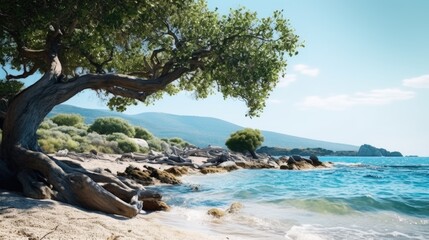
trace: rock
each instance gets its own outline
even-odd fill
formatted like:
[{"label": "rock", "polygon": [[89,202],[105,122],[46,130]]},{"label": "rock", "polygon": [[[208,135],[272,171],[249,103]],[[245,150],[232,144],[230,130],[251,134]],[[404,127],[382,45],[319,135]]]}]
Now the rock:
[{"label": "rock", "polygon": [[247,162],[245,161],[236,161],[235,163],[238,167],[245,168],[247,164]]},{"label": "rock", "polygon": [[285,170],[292,170],[293,169],[292,165],[280,165],[280,169]]},{"label": "rock", "polygon": [[169,144],[163,141],[161,143],[161,147],[163,152],[169,155],[172,154],[172,151]]},{"label": "rock", "polygon": [[209,209],[207,213],[207,214],[212,216],[216,218],[220,218],[224,216],[225,214],[225,212],[223,210],[215,208],[211,208],[213,209]]},{"label": "rock", "polygon": [[60,157],[64,157],[67,156],[68,152],[69,152],[68,149],[62,149],[64,150],[59,150],[55,155]]},{"label": "rock", "polygon": [[170,209],[170,208],[165,202],[158,200],[144,200],[143,203],[143,210],[148,211],[169,211]]},{"label": "rock", "polygon": [[188,168],[186,167],[172,167],[170,168],[165,170],[165,172],[171,173],[172,174],[176,176],[180,176],[184,175],[188,173]]},{"label": "rock", "polygon": [[148,145],[147,141],[143,140],[145,139],[133,138],[129,138],[133,141],[139,146],[142,148],[146,148],[149,149],[149,145]]},{"label": "rock", "polygon": [[143,166],[150,172],[150,176],[160,180],[163,183],[176,185],[177,184],[181,184],[181,181],[172,174],[168,172],[156,169],[152,167],[148,166]]},{"label": "rock", "polygon": [[204,174],[217,173],[223,173],[227,172],[227,170],[222,168],[212,167],[206,167],[208,168],[204,168],[199,171]]},{"label": "rock", "polygon": [[279,166],[279,165],[276,161],[270,160],[266,163],[269,165],[273,167],[273,168],[277,168],[278,170]]},{"label": "rock", "polygon": [[210,167],[212,167],[217,166],[213,163],[207,162],[209,163],[205,163],[201,165],[200,166],[201,170],[202,169]]},{"label": "rock", "polygon": [[225,161],[227,162],[223,162],[217,166],[220,167],[228,171],[230,171],[237,170],[238,168],[238,167],[235,162],[231,161]]},{"label": "rock", "polygon": [[120,176],[126,177],[130,179],[134,180],[138,183],[146,186],[148,185],[152,185],[155,183],[154,182],[149,171],[145,170],[142,170],[136,167],[134,167],[130,165],[130,166],[127,167],[123,173],[118,172],[117,175]]},{"label": "rock", "polygon": [[297,155],[293,155],[289,158],[291,158],[296,161],[298,162],[303,160],[301,156]]},{"label": "rock", "polygon": [[98,153],[95,149],[92,149],[89,151],[91,154],[98,155]]},{"label": "rock", "polygon": [[233,202],[235,203],[232,203],[230,207],[226,210],[227,213],[231,213],[231,214],[239,212],[243,207],[243,205],[242,204],[238,202]]},{"label": "rock", "polygon": [[318,158],[316,155],[311,155],[310,158],[310,160],[312,160],[314,166],[318,166],[322,165],[322,163]]}]

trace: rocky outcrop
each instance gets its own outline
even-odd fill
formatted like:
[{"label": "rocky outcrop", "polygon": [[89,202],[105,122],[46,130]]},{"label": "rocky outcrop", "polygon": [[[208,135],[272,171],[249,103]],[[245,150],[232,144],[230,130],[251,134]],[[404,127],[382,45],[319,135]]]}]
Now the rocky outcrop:
[{"label": "rocky outcrop", "polygon": [[363,144],[359,149],[357,156],[362,156],[381,157],[381,156],[388,157],[402,157],[402,155],[401,153],[396,151],[392,152],[385,150],[387,149],[381,148],[377,148],[367,144]]}]

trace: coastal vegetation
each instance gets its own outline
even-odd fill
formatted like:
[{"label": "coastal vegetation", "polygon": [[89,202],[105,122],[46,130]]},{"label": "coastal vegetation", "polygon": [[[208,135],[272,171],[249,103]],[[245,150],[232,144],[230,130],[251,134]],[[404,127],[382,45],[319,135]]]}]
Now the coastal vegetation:
[{"label": "coastal vegetation", "polygon": [[260,147],[264,140],[264,138],[259,130],[255,129],[248,128],[241,130],[232,133],[230,136],[227,140],[225,144],[230,150],[244,153],[248,151],[252,156],[253,158],[257,159],[258,157],[255,151],[259,147]]},{"label": "coastal vegetation", "polygon": [[[144,190],[126,185],[113,175],[91,171],[68,164],[43,153],[37,139],[37,130],[47,114],[57,105],[63,103],[83,90],[94,89],[112,110],[122,111],[139,101],[150,104],[165,94],[174,95],[181,91],[190,91],[195,93],[196,98],[204,98],[218,90],[225,97],[237,98],[245,102],[248,108],[247,116],[257,116],[263,109],[267,98],[278,82],[287,65],[285,57],[297,55],[301,43],[281,11],[275,11],[271,17],[259,19],[256,14],[243,8],[232,10],[227,16],[222,16],[215,10],[210,10],[205,1],[184,0],[176,1],[151,0],[147,1],[88,1],[77,3],[73,1],[37,1],[17,0],[0,4],[0,63],[6,72],[5,81],[37,79],[35,83],[23,89],[14,87],[15,94],[1,96],[0,117],[2,136],[0,168],[0,186],[22,191],[27,196],[35,198],[49,198],[107,213],[133,217],[140,212]],[[67,137],[58,129],[54,134],[60,141],[73,147],[73,142],[80,138],[83,129],[58,126],[76,134],[75,139]],[[46,133],[46,144],[55,146]]]}]

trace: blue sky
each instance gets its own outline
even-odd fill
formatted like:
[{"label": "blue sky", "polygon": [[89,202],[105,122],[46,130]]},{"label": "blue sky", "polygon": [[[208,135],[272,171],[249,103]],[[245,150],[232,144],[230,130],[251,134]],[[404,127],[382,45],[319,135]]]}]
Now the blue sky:
[{"label": "blue sky", "polygon": [[[429,1],[421,0],[363,0],[355,1],[333,0],[293,0],[235,1],[209,0],[210,8],[218,7],[221,13],[226,13],[228,9],[243,6],[258,13],[262,17],[270,15],[274,10],[282,9],[296,32],[305,43],[305,48],[300,49],[299,55],[288,60],[287,76],[283,78],[268,100],[267,106],[261,117],[250,119],[245,117],[246,108],[243,102],[231,99],[224,101],[221,96],[215,95],[203,100],[196,101],[191,93],[184,93],[171,97],[166,97],[152,106],[147,107],[143,105],[131,108],[126,112],[130,114],[145,112],[163,112],[184,115],[194,115],[220,118],[243,126],[256,128],[315,139],[359,145],[366,143],[393,151],[397,150],[405,154],[416,154],[429,157],[429,111],[427,105],[429,101],[429,16]],[[105,108],[104,104],[94,94],[82,93],[66,103],[89,108]]]}]

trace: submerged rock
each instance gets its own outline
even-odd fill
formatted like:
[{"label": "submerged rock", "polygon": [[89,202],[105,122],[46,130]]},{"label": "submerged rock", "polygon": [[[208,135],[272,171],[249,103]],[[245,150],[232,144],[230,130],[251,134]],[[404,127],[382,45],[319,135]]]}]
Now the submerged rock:
[{"label": "submerged rock", "polygon": [[207,214],[212,216],[216,218],[220,218],[224,216],[225,216],[225,212],[223,210],[215,208],[211,208],[213,209],[209,209],[207,213]]},{"label": "submerged rock", "polygon": [[228,213],[232,213],[230,214],[238,213],[243,207],[243,205],[242,204],[238,202],[233,202],[235,203],[232,203],[230,207],[225,211]]}]

